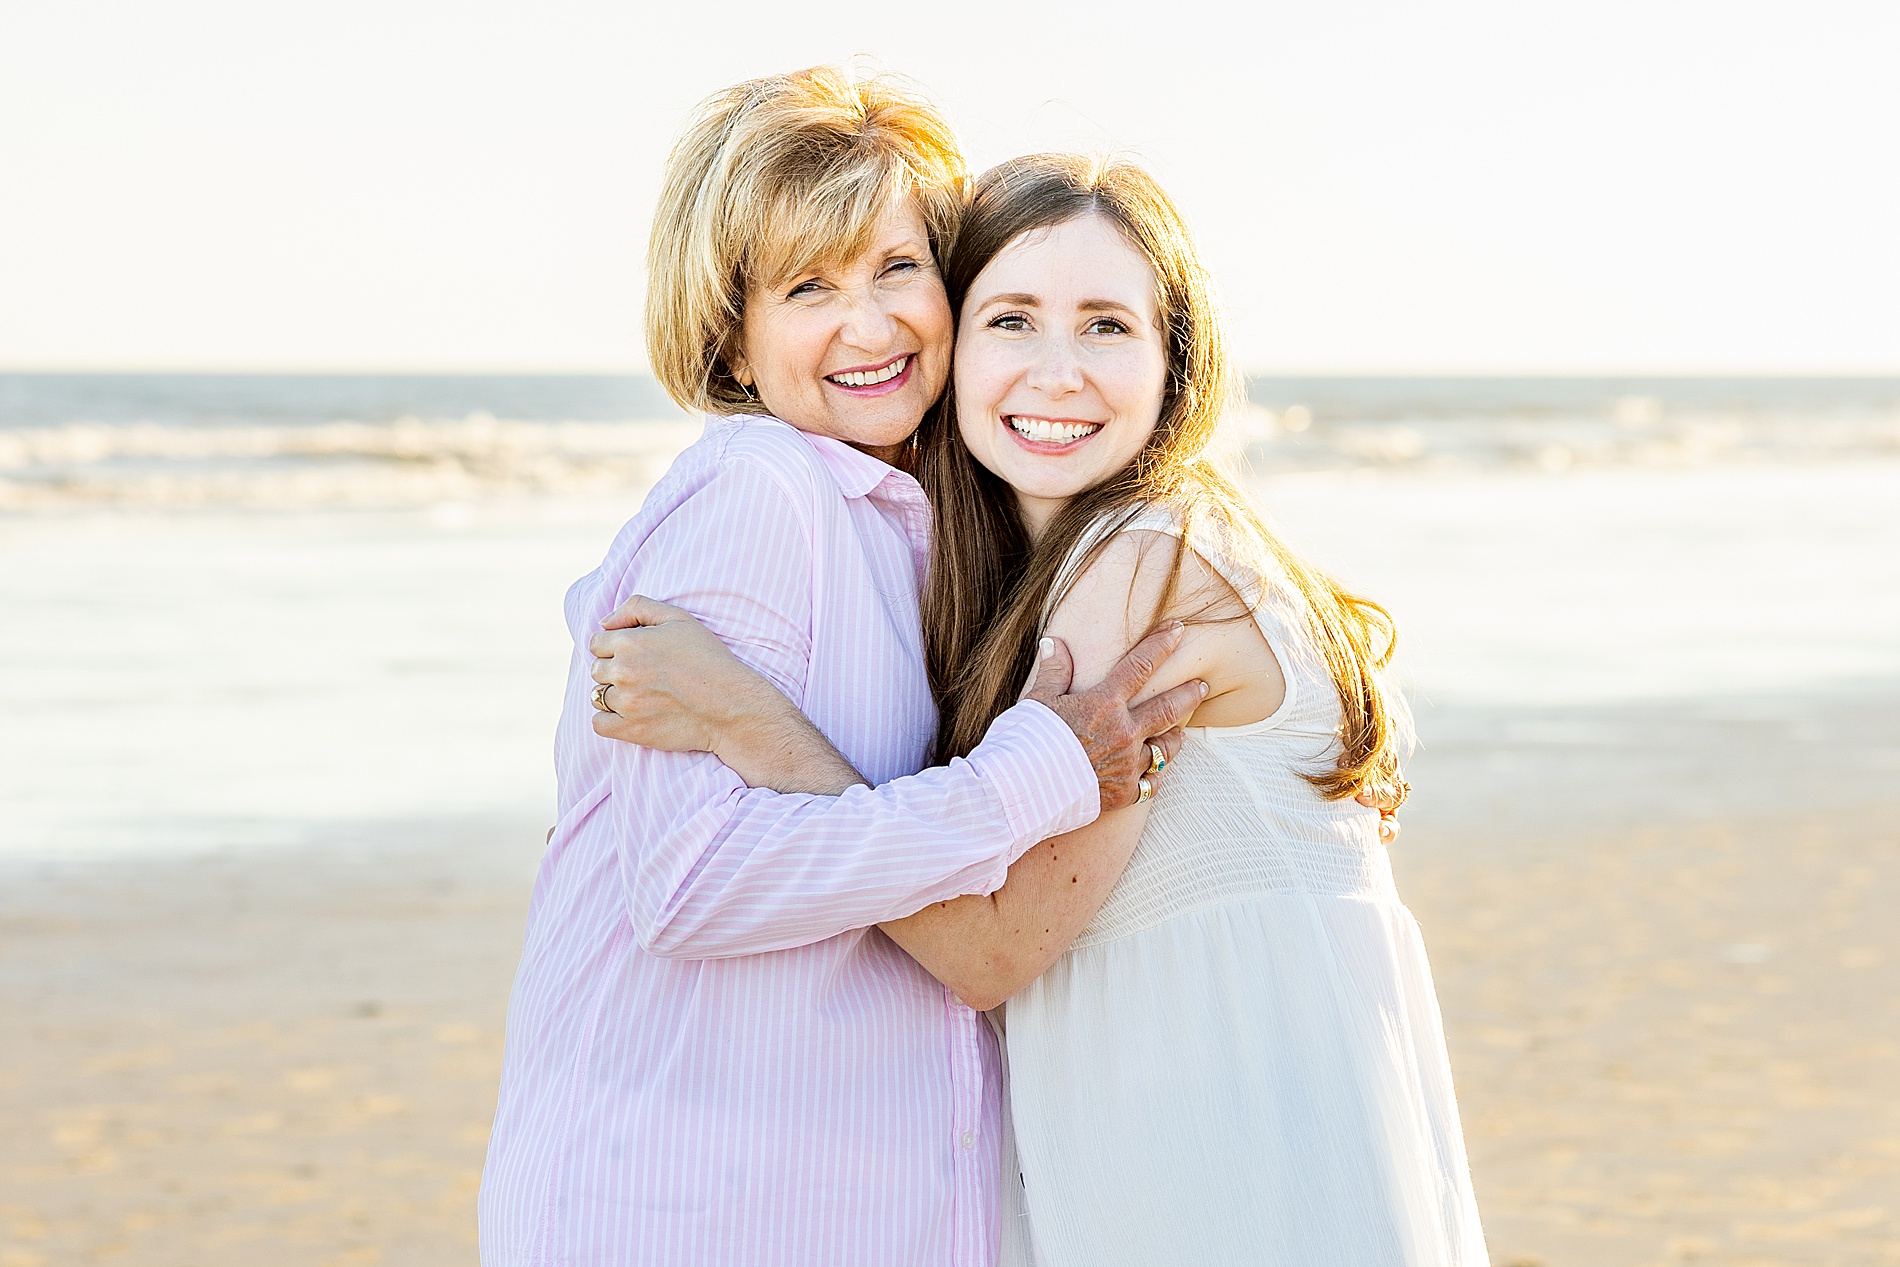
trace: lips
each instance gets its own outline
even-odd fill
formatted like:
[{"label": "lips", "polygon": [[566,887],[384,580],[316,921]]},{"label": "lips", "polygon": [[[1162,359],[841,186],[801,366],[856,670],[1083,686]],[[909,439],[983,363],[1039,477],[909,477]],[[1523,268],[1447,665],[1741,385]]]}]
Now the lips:
[{"label": "lips", "polygon": [[839,386],[850,388],[863,388],[880,386],[899,378],[910,365],[913,356],[906,354],[877,367],[839,372],[825,376],[827,380]]},{"label": "lips", "polygon": [[1100,430],[1103,424],[1077,421],[1055,420],[1018,415],[1008,415],[1003,418],[1007,426],[1022,439],[1036,443],[1060,446],[1067,445],[1091,436]]}]

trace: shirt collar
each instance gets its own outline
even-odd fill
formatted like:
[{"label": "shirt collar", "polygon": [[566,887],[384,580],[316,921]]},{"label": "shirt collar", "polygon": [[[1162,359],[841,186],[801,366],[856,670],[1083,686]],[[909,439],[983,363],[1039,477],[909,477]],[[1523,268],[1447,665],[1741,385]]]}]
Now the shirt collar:
[{"label": "shirt collar", "polygon": [[[817,452],[828,468],[844,496],[855,499],[867,496],[886,480],[895,475],[899,484],[916,487],[911,477],[884,462],[834,438],[798,431],[799,435]],[[733,415],[732,421],[755,419],[790,425],[770,415]]]},{"label": "shirt collar", "polygon": [[818,452],[832,473],[844,495],[849,498],[859,498],[868,495],[892,476],[898,476],[900,483],[910,483],[910,477],[884,462],[834,438],[807,434],[805,438]]}]

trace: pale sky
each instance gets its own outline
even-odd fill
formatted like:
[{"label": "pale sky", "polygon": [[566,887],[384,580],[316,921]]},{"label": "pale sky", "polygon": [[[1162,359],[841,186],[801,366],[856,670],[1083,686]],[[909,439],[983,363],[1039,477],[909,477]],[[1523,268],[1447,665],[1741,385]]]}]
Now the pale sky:
[{"label": "pale sky", "polygon": [[641,257],[663,156],[692,102],[736,79],[864,53],[922,82],[949,110],[977,167],[1032,149],[1109,147],[1148,162],[1182,204],[1220,281],[1244,363],[1258,372],[1900,372],[1900,4],[1715,0],[1284,4],[966,3],[943,6],[568,0],[527,4],[364,0],[27,0],[0,14],[0,368],[640,370]]}]

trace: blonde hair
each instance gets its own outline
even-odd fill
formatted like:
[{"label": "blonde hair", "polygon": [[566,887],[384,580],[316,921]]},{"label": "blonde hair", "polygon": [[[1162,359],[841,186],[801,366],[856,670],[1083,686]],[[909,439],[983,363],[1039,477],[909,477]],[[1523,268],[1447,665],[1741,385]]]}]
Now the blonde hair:
[{"label": "blonde hair", "polygon": [[757,404],[733,376],[729,362],[743,317],[748,286],[771,285],[817,265],[847,261],[867,248],[877,221],[897,198],[914,198],[939,261],[946,251],[968,193],[969,173],[953,132],[943,114],[915,88],[888,73],[822,66],[738,83],[701,103],[669,156],[648,248],[647,349],[655,377],[681,407],[697,411],[737,413]]},{"label": "blonde hair", "polygon": [[[1158,422],[1147,444],[1123,470],[1069,500],[1037,540],[1030,541],[1008,487],[974,460],[959,434],[953,390],[920,428],[919,475],[936,512],[937,530],[923,604],[927,667],[940,710],[937,761],[969,753],[995,716],[1011,705],[1030,671],[1044,616],[1124,525],[1151,504],[1177,510],[1184,540],[1200,515],[1260,574],[1281,577],[1302,599],[1310,632],[1331,673],[1341,708],[1339,750],[1330,766],[1304,773],[1324,798],[1345,798],[1368,786],[1392,786],[1409,732],[1407,708],[1384,677],[1397,633],[1381,607],[1346,590],[1282,542],[1238,485],[1212,463],[1207,452],[1239,388],[1209,280],[1181,215],[1153,177],[1131,162],[1046,153],[1011,160],[980,176],[944,273],[954,312],[989,262],[1023,234],[1093,214],[1112,221],[1154,268],[1169,371]],[[1153,620],[1175,604],[1185,546],[1179,541]],[[1213,619],[1218,597],[1191,619]]]}]

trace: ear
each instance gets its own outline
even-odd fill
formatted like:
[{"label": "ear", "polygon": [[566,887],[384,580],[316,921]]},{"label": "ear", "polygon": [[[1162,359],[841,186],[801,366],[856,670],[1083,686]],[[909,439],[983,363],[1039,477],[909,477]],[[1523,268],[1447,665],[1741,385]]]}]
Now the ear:
[{"label": "ear", "polygon": [[749,390],[754,386],[754,377],[748,360],[745,355],[742,331],[735,330],[729,337],[719,359],[724,363],[731,377],[743,387]]}]

